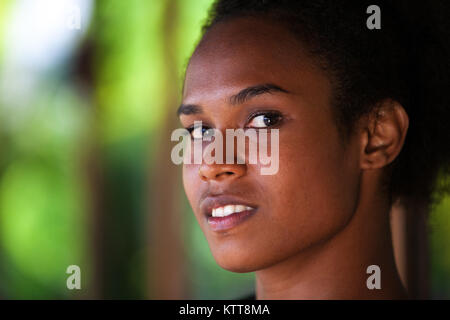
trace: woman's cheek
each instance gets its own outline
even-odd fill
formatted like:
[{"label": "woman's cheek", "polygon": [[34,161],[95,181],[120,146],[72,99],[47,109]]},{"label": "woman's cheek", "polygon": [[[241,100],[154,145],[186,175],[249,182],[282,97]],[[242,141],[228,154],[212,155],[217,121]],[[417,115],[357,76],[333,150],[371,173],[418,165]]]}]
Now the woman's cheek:
[{"label": "woman's cheek", "polygon": [[196,192],[196,190],[199,190],[199,186],[201,182],[198,172],[199,168],[199,165],[191,164],[184,164],[183,167],[183,184],[185,192],[192,209],[195,212],[198,201],[199,196]]},{"label": "woman's cheek", "polygon": [[280,168],[277,174],[268,178],[264,184],[271,199],[271,214],[275,220],[285,227],[289,234],[298,241],[297,246],[307,245],[318,241],[339,229],[348,219],[352,209],[352,199],[348,197],[348,193],[354,188],[346,188],[347,182],[343,180],[346,175],[342,162],[345,158],[337,147],[332,142],[332,138],[328,139],[328,145],[324,143],[320,144],[315,143],[309,144],[310,139],[299,139],[290,139],[280,140],[279,158]]}]

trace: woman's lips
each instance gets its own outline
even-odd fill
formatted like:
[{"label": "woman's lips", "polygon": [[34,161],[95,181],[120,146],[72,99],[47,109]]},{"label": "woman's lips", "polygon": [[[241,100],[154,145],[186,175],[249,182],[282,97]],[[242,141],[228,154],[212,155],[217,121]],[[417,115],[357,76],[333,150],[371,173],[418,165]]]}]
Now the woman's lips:
[{"label": "woman's lips", "polygon": [[218,231],[230,229],[238,225],[252,215],[257,211],[257,206],[254,205],[241,200],[233,196],[224,195],[216,196],[207,197],[201,204],[201,208],[206,217],[208,224],[213,231]]},{"label": "woman's lips", "polygon": [[[234,227],[242,222],[256,211],[256,208],[245,206],[241,206],[245,209],[238,212],[236,211],[232,213],[225,216],[210,216],[206,219],[209,225],[213,231],[217,231],[226,230]],[[235,205],[227,205],[230,206],[237,206]],[[223,208],[219,208],[219,210],[221,209]]]}]

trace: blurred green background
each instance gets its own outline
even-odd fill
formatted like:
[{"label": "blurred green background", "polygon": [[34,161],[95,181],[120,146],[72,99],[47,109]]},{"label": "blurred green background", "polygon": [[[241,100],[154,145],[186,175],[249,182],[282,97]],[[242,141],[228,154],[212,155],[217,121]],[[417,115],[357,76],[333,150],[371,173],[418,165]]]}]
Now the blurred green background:
[{"label": "blurred green background", "polygon": [[[223,270],[216,265],[185,198],[181,185],[180,169],[170,163],[170,131],[178,125],[175,110],[180,100],[182,77],[188,58],[200,36],[200,29],[212,0],[0,0],[0,298],[9,299],[112,299],[184,298],[205,299],[239,298],[253,291],[254,279],[252,274],[235,274]],[[432,297],[450,299],[450,199],[445,199],[431,214],[431,275]],[[82,273],[81,290],[68,290],[66,286],[66,268],[70,265],[79,265]]]}]

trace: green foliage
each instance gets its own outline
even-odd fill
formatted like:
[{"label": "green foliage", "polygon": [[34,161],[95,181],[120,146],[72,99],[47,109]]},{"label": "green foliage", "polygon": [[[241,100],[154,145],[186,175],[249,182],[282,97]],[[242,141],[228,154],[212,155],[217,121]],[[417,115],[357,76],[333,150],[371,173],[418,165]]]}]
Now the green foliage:
[{"label": "green foliage", "polygon": [[161,94],[163,90],[160,79],[164,72],[161,45],[162,40],[161,19],[164,1],[150,1],[134,0],[128,1],[112,0],[98,2],[92,28],[92,36],[95,42],[95,71],[96,85],[95,92],[97,104],[100,130],[102,138],[107,144],[145,133],[151,128],[157,126],[161,122],[164,111],[161,105]]},{"label": "green foliage", "polygon": [[[80,150],[80,143],[82,115],[76,106],[80,104],[66,87],[58,87],[55,95],[44,94],[45,90],[36,96],[26,113],[22,113],[13,126],[3,127],[2,133],[7,143],[3,148],[2,161],[0,188],[0,231],[2,263],[3,292],[10,298],[52,298],[69,296],[69,292],[66,288],[66,267],[72,264],[85,265],[85,257],[83,253],[86,247],[85,217],[84,196],[82,189],[83,183],[78,174],[81,159],[77,156]],[[3,124],[8,123],[12,115],[3,117]],[[54,84],[44,88],[55,88]]]},{"label": "green foliage", "polygon": [[438,206],[436,206],[430,216],[429,224],[430,230],[430,242],[431,264],[431,276],[432,296],[436,298],[447,299],[450,297],[450,197],[446,197]]}]

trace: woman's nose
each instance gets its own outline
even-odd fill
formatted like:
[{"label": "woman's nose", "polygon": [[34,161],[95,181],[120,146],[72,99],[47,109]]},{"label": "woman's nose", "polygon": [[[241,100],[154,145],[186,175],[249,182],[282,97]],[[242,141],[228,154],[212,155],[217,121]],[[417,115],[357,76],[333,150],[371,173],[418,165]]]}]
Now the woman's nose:
[{"label": "woman's nose", "polygon": [[236,179],[245,175],[247,169],[246,164],[208,164],[204,163],[200,165],[199,174],[202,180],[206,181],[215,180],[220,181],[228,179]]}]

